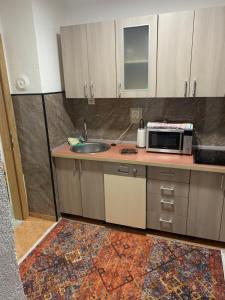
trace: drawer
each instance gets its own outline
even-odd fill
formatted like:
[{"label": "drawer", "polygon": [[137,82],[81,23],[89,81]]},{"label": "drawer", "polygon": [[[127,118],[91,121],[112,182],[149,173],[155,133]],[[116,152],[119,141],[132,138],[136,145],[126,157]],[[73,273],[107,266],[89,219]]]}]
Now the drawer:
[{"label": "drawer", "polygon": [[183,183],[172,182],[168,181],[148,180],[147,183],[147,193],[156,194],[167,197],[188,197],[189,195],[189,184]]},{"label": "drawer", "polygon": [[188,170],[176,169],[172,168],[158,167],[148,167],[147,170],[147,178],[150,179],[156,180],[171,181],[185,183],[189,183],[190,179],[190,171]]},{"label": "drawer", "polygon": [[147,211],[147,228],[169,232],[181,234],[186,234],[186,228],[187,218],[182,216],[178,216],[174,214],[168,214],[160,212],[151,212]]},{"label": "drawer", "polygon": [[156,194],[148,193],[147,198],[147,210],[150,211],[155,211],[165,213],[172,213],[180,216],[187,217],[188,203],[188,198],[186,197],[179,197],[163,196],[159,194]]},{"label": "drawer", "polygon": [[144,166],[128,164],[112,163],[104,163],[104,174],[110,174],[115,175],[126,176],[139,177],[146,178],[146,167]]}]

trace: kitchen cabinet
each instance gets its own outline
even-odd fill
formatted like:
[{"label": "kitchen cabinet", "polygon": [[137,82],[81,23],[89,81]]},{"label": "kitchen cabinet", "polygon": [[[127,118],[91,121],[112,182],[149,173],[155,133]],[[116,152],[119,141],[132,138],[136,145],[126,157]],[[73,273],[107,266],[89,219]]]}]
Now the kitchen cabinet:
[{"label": "kitchen cabinet", "polygon": [[104,184],[103,165],[101,162],[66,159],[56,158],[56,170],[58,189],[59,202],[59,206],[60,212],[70,214],[82,216],[99,220],[105,220]]},{"label": "kitchen cabinet", "polygon": [[157,49],[157,15],[153,16],[130,18],[116,21],[116,47],[117,69],[117,83],[118,97],[154,97],[156,93],[156,71]]},{"label": "kitchen cabinet", "polygon": [[223,174],[205,172],[197,171],[192,171],[191,174],[190,188],[189,203],[188,213],[187,228],[187,235],[194,236],[209,239],[215,240],[219,240],[220,227],[224,197],[224,193]]},{"label": "kitchen cabinet", "polygon": [[[224,200],[223,209],[221,221],[220,234],[219,240],[225,242],[225,198]],[[224,178],[223,179],[224,181]]]},{"label": "kitchen cabinet", "polygon": [[188,170],[183,170],[171,168],[155,167],[148,167],[147,172],[147,228],[170,232],[181,234],[186,234],[186,230],[188,206],[190,171]]},{"label": "kitchen cabinet", "polygon": [[59,208],[60,212],[64,213],[77,215],[82,216],[82,203],[80,183],[79,162],[75,160],[71,159],[57,158],[55,162],[56,166],[56,172],[58,192],[59,204]]},{"label": "kitchen cabinet", "polygon": [[88,62],[87,38],[86,35],[86,25],[75,25],[77,26],[62,27],[61,30],[62,54],[63,58],[63,65],[65,86],[66,96],[68,98],[82,98],[90,96],[89,85]]},{"label": "kitchen cabinet", "polygon": [[91,92],[91,98],[116,98],[116,55],[115,28],[115,24],[113,20],[112,22],[108,22],[88,24],[87,27],[88,54],[89,72],[89,76]]},{"label": "kitchen cabinet", "polygon": [[139,166],[123,164],[114,163],[104,164],[104,179],[105,201],[106,222],[122,225],[138,228],[146,228],[146,171],[144,166]]},{"label": "kitchen cabinet", "polygon": [[158,30],[158,52],[157,75],[157,97],[187,97],[189,92],[190,67],[191,63],[192,39],[193,31],[194,11],[183,12],[163,14],[159,14]]},{"label": "kitchen cabinet", "polygon": [[105,220],[105,211],[104,188],[104,182],[103,167],[103,163],[100,162],[80,160],[81,167],[80,170],[81,174],[80,175],[81,186],[82,200],[83,216],[89,218],[100,220]]},{"label": "kitchen cabinet", "polygon": [[116,66],[115,31],[115,24],[113,20],[112,22],[105,22],[64,27],[61,28],[62,50],[64,75],[66,94],[66,98],[116,98]]},{"label": "kitchen cabinet", "polygon": [[195,11],[195,15],[192,56],[191,73],[190,88],[190,96],[203,97],[223,97],[225,94],[225,7],[218,7],[216,8],[212,8],[200,9]]}]

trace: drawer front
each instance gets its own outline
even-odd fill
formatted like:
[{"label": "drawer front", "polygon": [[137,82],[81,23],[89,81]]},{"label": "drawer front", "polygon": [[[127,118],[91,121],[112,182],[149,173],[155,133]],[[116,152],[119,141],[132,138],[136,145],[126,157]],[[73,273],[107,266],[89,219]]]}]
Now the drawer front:
[{"label": "drawer front", "polygon": [[153,212],[147,211],[147,228],[152,229],[169,232],[181,234],[186,234],[186,225],[187,221],[186,217],[178,216],[177,216],[173,214],[169,214],[157,212]]},{"label": "drawer front", "polygon": [[147,185],[147,189],[148,193],[158,194],[165,197],[188,197],[189,195],[189,184],[166,181],[148,180]]},{"label": "drawer front", "polygon": [[147,198],[147,209],[148,211],[164,213],[172,213],[180,216],[187,217],[188,203],[188,198],[186,197],[177,197],[163,196],[159,194],[156,194],[148,193]]},{"label": "drawer front", "polygon": [[139,177],[146,178],[146,167],[144,166],[128,164],[112,163],[104,163],[104,174],[108,174],[124,176]]},{"label": "drawer front", "polygon": [[159,180],[167,181],[171,181],[185,183],[189,183],[190,179],[190,171],[188,170],[177,169],[161,167],[148,167],[147,170],[147,175],[148,179]]}]

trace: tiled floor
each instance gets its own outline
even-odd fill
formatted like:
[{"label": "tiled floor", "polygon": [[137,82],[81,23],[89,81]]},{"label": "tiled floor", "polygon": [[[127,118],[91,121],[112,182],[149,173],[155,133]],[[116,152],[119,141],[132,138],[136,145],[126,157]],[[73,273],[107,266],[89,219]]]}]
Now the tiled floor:
[{"label": "tiled floor", "polygon": [[17,226],[14,230],[15,241],[16,247],[16,252],[17,258],[18,260],[22,258],[33,246],[45,233],[45,232],[55,224],[55,222],[50,221],[42,219],[31,217],[30,217],[26,220],[21,222],[21,224]]}]

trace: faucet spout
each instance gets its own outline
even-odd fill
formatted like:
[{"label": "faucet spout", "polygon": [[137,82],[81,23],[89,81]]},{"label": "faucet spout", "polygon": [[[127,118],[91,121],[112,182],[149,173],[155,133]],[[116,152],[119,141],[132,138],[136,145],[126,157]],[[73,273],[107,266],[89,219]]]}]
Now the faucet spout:
[{"label": "faucet spout", "polygon": [[88,140],[88,136],[87,127],[86,121],[84,118],[84,124],[83,122],[84,128],[84,140],[87,141]]}]

